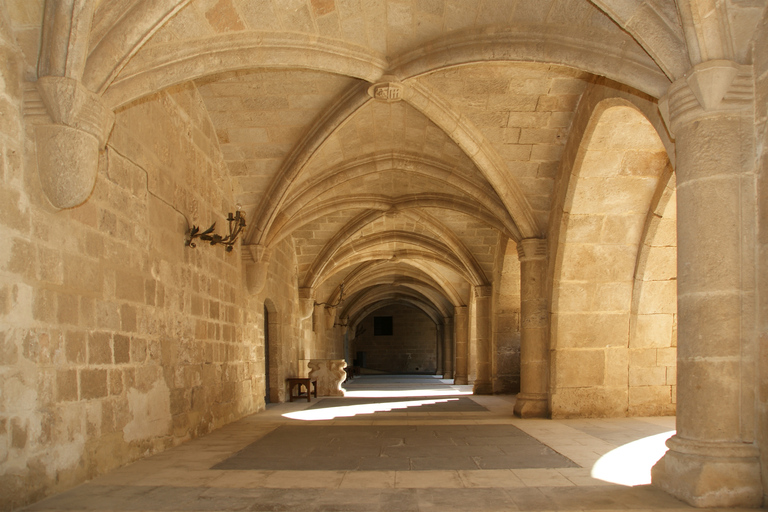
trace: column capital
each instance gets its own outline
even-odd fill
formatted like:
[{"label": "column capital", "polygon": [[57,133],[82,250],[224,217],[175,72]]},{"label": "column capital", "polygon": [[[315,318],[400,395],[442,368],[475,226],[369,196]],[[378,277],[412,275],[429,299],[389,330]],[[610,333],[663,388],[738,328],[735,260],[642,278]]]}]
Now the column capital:
[{"label": "column capital", "polygon": [[686,75],[673,83],[665,96],[659,99],[659,109],[667,126],[674,135],[680,125],[692,122],[700,118],[720,114],[731,114],[746,115],[752,112],[754,95],[753,84],[753,67],[726,60],[712,60],[695,65]]},{"label": "column capital", "polygon": [[547,240],[538,238],[521,239],[517,244],[518,257],[520,261],[535,260],[545,259],[547,255]]},{"label": "column capital", "polygon": [[490,297],[492,294],[492,285],[481,285],[474,287],[474,294],[475,298],[481,298]]},{"label": "column capital", "polygon": [[457,306],[454,306],[454,317],[457,316],[466,316],[468,313],[468,309],[466,305],[461,305]]}]

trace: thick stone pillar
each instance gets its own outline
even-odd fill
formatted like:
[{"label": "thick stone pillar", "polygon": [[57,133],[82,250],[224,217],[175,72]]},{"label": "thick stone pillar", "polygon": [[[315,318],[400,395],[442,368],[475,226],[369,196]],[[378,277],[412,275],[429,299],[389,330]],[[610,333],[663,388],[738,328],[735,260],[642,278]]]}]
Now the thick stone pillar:
[{"label": "thick stone pillar", "polygon": [[518,395],[514,410],[515,415],[523,418],[538,417],[545,417],[549,416],[548,397],[548,352],[549,348],[548,305],[546,292],[547,246],[545,239],[525,239],[518,242],[518,254],[521,266],[521,390]]},{"label": "thick stone pillar", "polygon": [[454,327],[455,349],[455,358],[454,383],[460,385],[468,385],[468,326],[469,328],[467,306],[459,306],[454,308]]},{"label": "thick stone pillar", "polygon": [[450,379],[454,377],[453,362],[454,357],[453,350],[453,320],[449,317],[444,317],[443,322],[444,327],[443,332],[443,366],[442,370],[444,379]]},{"label": "thick stone pillar", "polygon": [[754,437],[755,413],[754,271],[755,193],[752,77],[750,68],[727,61],[710,61],[696,66],[688,76],[673,83],[661,106],[666,108],[676,142],[678,265],[677,434],[667,442],[669,451],[653,469],[653,482],[672,494],[698,507],[759,507],[762,499],[759,460]]},{"label": "thick stone pillar", "polygon": [[474,288],[475,298],[476,344],[476,352],[477,356],[476,365],[476,378],[473,387],[473,394],[493,394],[492,379],[492,352],[491,303],[492,287],[487,285],[485,286],[478,286]]}]

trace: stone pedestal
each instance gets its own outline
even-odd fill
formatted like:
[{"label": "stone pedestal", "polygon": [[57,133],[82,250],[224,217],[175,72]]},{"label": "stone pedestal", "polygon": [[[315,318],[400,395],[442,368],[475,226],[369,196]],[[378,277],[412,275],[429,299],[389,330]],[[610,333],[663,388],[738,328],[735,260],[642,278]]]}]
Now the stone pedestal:
[{"label": "stone pedestal", "polygon": [[319,396],[344,396],[344,392],[342,385],[346,377],[346,373],[344,369],[347,365],[346,361],[342,359],[312,359],[307,363],[310,369],[309,378],[317,381],[317,391]]},{"label": "stone pedestal", "polygon": [[462,306],[454,308],[454,325],[455,347],[455,356],[454,383],[458,385],[464,385],[468,384],[468,315],[466,306]]},{"label": "stone pedestal", "polygon": [[476,342],[477,355],[476,368],[476,377],[473,387],[473,394],[492,394],[493,390],[491,378],[492,374],[492,359],[491,312],[491,300],[492,286],[478,286],[474,288],[475,298]]},{"label": "stone pedestal", "polygon": [[523,418],[536,417],[545,417],[549,416],[548,397],[548,368],[547,355],[549,346],[548,333],[548,311],[546,293],[546,273],[547,269],[546,248],[546,239],[524,239],[518,245],[518,254],[521,265],[521,391],[518,395],[513,414]]},{"label": "stone pedestal", "polygon": [[688,503],[700,507],[759,507],[763,497],[755,435],[755,352],[754,313],[755,225],[754,136],[751,110],[753,100],[751,68],[726,61],[711,61],[697,65],[691,73],[673,84],[665,101],[676,142],[678,244],[678,281],[677,434],[668,441],[669,450],[654,468],[652,476],[655,484]]}]

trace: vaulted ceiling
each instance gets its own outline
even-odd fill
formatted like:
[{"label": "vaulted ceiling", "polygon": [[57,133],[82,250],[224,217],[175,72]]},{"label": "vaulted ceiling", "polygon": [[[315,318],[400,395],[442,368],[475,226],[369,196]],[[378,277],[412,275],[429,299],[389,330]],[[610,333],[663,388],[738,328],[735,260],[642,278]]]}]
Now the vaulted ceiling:
[{"label": "vaulted ceiling", "polygon": [[342,281],[358,312],[383,301],[400,300],[439,315],[468,302],[472,287],[490,284],[498,251],[510,240],[546,237],[554,185],[576,108],[589,83],[602,76],[656,98],[691,65],[676,3],[666,0],[644,3],[565,0],[96,0],[80,80],[112,109],[120,109],[149,94],[180,83],[193,83],[212,121],[236,201],[248,215],[248,229],[244,244],[268,250],[290,237],[297,253],[299,287],[320,290],[318,300],[337,298]]}]

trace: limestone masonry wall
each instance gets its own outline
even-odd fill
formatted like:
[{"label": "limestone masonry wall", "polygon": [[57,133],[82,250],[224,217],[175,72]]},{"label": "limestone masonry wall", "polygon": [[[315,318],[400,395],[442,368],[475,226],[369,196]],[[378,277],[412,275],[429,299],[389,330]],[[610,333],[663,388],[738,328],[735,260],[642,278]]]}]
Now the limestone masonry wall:
[{"label": "limestone masonry wall", "polygon": [[[223,217],[235,208],[214,132],[194,85],[179,86],[147,98],[119,112],[108,146],[102,157],[95,189],[86,204],[57,212],[44,199],[37,181],[33,142],[34,118],[22,129],[19,59],[4,37],[0,41],[3,58],[0,138],[2,161],[0,233],[7,242],[0,251],[0,462],[5,467],[0,483],[3,507],[16,506],[204,433],[259,409],[263,403],[257,396],[260,356],[243,327],[246,323],[240,250],[227,254],[221,246],[184,247],[187,221],[206,227],[216,220],[219,232],[227,227]],[[21,162],[22,144],[29,144],[31,159]]]},{"label": "limestone masonry wall", "polygon": [[[758,287],[760,315],[757,329],[760,348],[758,370],[761,376],[758,380],[761,384],[758,390],[759,416],[758,423],[758,442],[761,447],[762,468],[768,467],[768,398],[768,51],[764,51],[768,46],[768,10],[765,11],[754,46],[756,50],[763,49],[755,52],[756,99],[757,143],[758,153],[757,157],[758,191],[758,240],[757,246],[759,267],[758,272]],[[768,472],[763,470],[762,476],[764,493],[768,493]],[[764,505],[768,502],[768,494],[766,494]]]},{"label": "limestone masonry wall", "polygon": [[[256,383],[256,389],[263,390],[265,385],[264,342],[264,321],[263,317],[264,305],[269,312],[269,362],[268,367],[270,395],[270,402],[275,403],[286,399],[285,378],[302,375],[302,361],[311,357],[311,321],[298,321],[297,316],[296,260],[294,247],[291,239],[287,238],[276,247],[270,261],[267,281],[262,291],[257,295],[249,296],[246,312],[245,330],[259,361],[252,369],[253,378]],[[263,392],[258,395],[258,408],[263,409]]]},{"label": "limestone masonry wall", "polygon": [[[358,352],[365,352],[365,368],[393,373],[421,373],[434,374],[436,370],[437,326],[426,314],[413,308],[396,305],[392,305],[377,310],[362,321],[359,328],[365,330],[356,338],[352,352],[353,357],[357,357]],[[393,323],[393,336],[374,336],[374,317],[385,317],[391,315]]]}]

